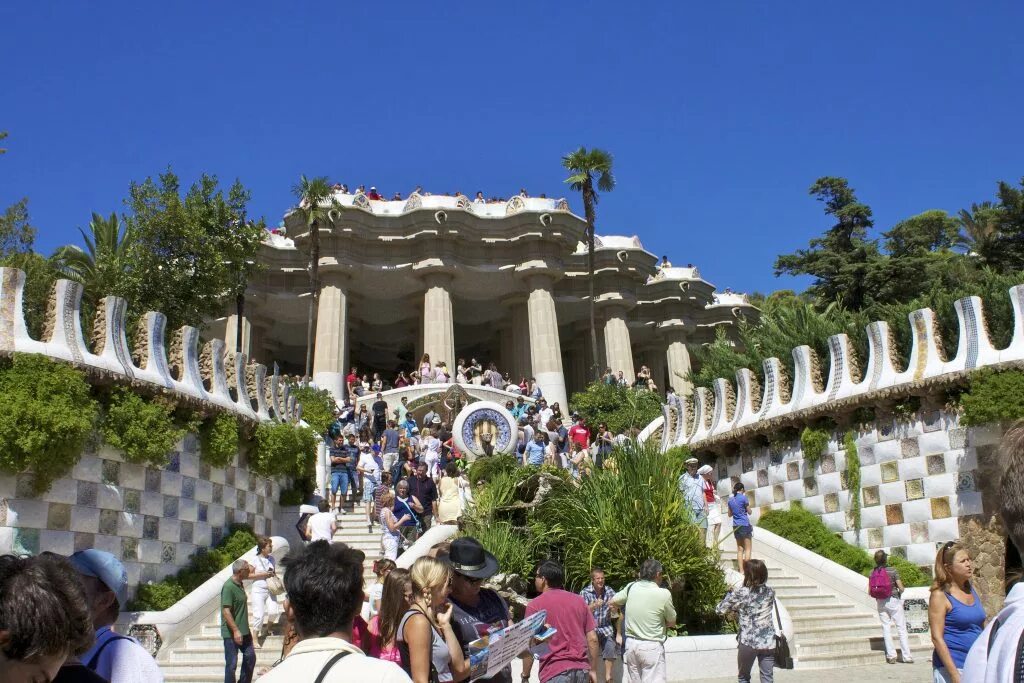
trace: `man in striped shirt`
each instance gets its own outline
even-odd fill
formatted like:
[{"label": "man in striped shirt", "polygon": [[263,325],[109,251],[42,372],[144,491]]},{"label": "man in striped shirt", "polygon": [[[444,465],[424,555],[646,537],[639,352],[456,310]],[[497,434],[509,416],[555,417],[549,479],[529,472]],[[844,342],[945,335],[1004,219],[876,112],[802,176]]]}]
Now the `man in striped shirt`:
[{"label": "man in striped shirt", "polygon": [[605,585],[605,571],[599,567],[594,567],[591,572],[592,583],[582,590],[580,594],[593,614],[601,657],[604,661],[605,683],[611,683],[614,668],[613,663],[617,656],[617,648],[615,640],[614,629],[611,620],[614,608],[611,604],[611,599],[615,596],[615,592],[612,588]]}]

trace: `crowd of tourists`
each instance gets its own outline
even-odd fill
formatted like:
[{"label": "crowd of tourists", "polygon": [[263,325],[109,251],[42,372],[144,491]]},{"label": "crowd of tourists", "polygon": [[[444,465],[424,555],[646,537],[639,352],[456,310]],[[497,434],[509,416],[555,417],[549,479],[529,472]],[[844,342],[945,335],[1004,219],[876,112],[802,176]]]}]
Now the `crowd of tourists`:
[{"label": "crowd of tourists", "polygon": [[383,378],[379,372],[359,374],[357,367],[352,367],[346,378],[346,390],[349,397],[359,397],[376,392],[423,384],[446,384],[451,383],[480,385],[536,398],[542,396],[542,391],[534,377],[521,376],[517,382],[512,379],[508,372],[501,373],[493,362],[485,366],[475,358],[471,358],[467,364],[466,358],[459,358],[453,374],[445,360],[438,360],[432,364],[430,354],[424,354],[415,368],[411,370],[399,369],[390,381]]},{"label": "crowd of tourists", "polygon": [[[395,192],[391,197],[387,197],[385,193],[374,186],[367,189],[365,185],[359,185],[354,190],[350,190],[348,185],[343,183],[333,183],[332,191],[339,194],[363,194],[371,201],[402,201],[405,197],[399,192]],[[509,198],[495,196],[485,198],[483,191],[477,191],[473,203],[505,203]],[[409,195],[416,194],[420,196],[432,196],[431,192],[423,190],[422,186],[417,186]],[[453,193],[445,192],[438,196],[455,197],[466,196],[461,192],[457,190]],[[525,188],[521,188],[518,194],[519,197],[526,198],[530,197]],[[546,194],[542,193],[539,198],[547,198]]]},{"label": "crowd of tourists", "polygon": [[[225,654],[225,683],[234,683],[241,658],[240,683],[249,683],[256,674],[256,650],[272,622],[284,631],[281,658],[273,668],[259,672],[261,681],[385,681],[462,681],[470,675],[470,643],[513,622],[508,603],[485,583],[501,570],[495,557],[473,538],[463,537],[436,545],[404,570],[393,561],[403,546],[433,523],[452,523],[472,498],[453,459],[438,479],[423,451],[446,458],[440,444],[420,447],[420,440],[441,438],[428,434],[415,441],[418,426],[405,431],[392,420],[366,445],[339,414],[332,453],[332,494],[305,523],[307,541],[282,561],[287,571],[279,578],[271,540],[259,537],[254,561],[236,560],[220,594],[221,630]],[[128,584],[126,567],[110,553],[90,548],[65,557],[46,552],[34,557],[0,556],[0,681],[7,683],[67,682],[160,683],[164,676],[152,656],[134,639],[112,629],[127,604]],[[677,619],[663,565],[653,558],[641,563],[634,581],[613,590],[600,567],[593,567],[589,584],[578,594],[566,591],[563,566],[549,559],[537,563],[526,617],[545,609],[545,632],[555,629],[538,657],[541,683],[607,682],[618,658],[630,683],[666,682],[665,640]],[[975,577],[970,548],[962,542],[948,542],[937,550],[928,607],[934,681],[945,683],[1020,683],[1024,664],[1024,582],[1012,585],[998,614],[986,613]],[[747,682],[756,663],[764,683],[790,658],[782,633],[782,620],[764,561],[750,557],[753,529],[742,484],[735,484],[727,501],[743,580],[718,603],[717,611],[736,618],[738,681]],[[372,586],[363,582],[364,552],[332,541],[337,507],[343,503],[349,463],[358,451],[354,480],[360,484],[370,523],[386,528]],[[904,584],[881,549],[868,582],[868,595],[877,602],[887,663],[913,662],[904,614]],[[1003,471],[998,510],[1011,543],[1024,550],[1024,423],[1009,429],[999,450]],[[720,507],[711,467],[690,458],[678,486],[690,516],[717,541],[722,520],[712,514]],[[530,429],[556,411],[541,404],[523,407],[512,404]],[[572,452],[590,441],[590,431],[577,419],[566,435]],[[547,457],[527,447],[538,442],[534,433],[521,454],[526,462],[537,463]],[[524,682],[535,665],[533,652],[521,652]],[[401,468],[400,479],[384,471],[382,451]],[[493,683],[512,683],[510,666],[487,680]],[[413,450],[396,457],[402,441]],[[597,444],[603,440],[601,427],[592,434]]]}]

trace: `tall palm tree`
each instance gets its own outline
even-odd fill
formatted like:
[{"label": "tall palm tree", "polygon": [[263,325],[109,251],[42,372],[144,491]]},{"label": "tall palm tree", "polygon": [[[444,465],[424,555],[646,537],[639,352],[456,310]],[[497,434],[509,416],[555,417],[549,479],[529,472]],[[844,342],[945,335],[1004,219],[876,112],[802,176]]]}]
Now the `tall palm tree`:
[{"label": "tall palm tree", "polygon": [[57,249],[53,256],[54,266],[63,276],[80,283],[85,287],[85,301],[93,305],[102,297],[112,294],[126,295],[127,278],[132,266],[131,250],[136,241],[136,234],[129,224],[121,224],[116,212],[106,218],[94,212],[89,225],[89,232],[79,229],[85,245],[85,250],[76,245],[65,245]]},{"label": "tall palm tree", "polygon": [[958,217],[962,230],[956,241],[956,245],[962,247],[968,255],[973,255],[979,257],[981,261],[987,264],[991,263],[997,255],[998,247],[1000,209],[987,201],[980,204],[973,203],[970,210],[962,209],[958,212]]},{"label": "tall palm tree", "polygon": [[571,174],[565,181],[571,189],[582,193],[587,227],[586,232],[588,257],[589,308],[591,342],[593,363],[592,372],[594,379],[598,379],[600,374],[595,316],[594,263],[596,214],[594,209],[600,197],[595,190],[595,175],[597,191],[610,192],[615,188],[615,181],[612,171],[613,156],[606,151],[596,148],[589,150],[582,146],[562,158],[562,165]]},{"label": "tall palm tree", "polygon": [[316,327],[316,315],[319,298],[319,281],[318,274],[320,251],[320,240],[319,231],[321,226],[330,225],[340,206],[334,198],[330,183],[325,176],[309,178],[302,174],[298,184],[293,187],[293,193],[299,202],[295,212],[300,215],[306,227],[309,236],[308,245],[308,262],[307,269],[310,280],[310,291],[311,295],[308,313],[305,377],[307,381],[311,378],[314,342]]}]

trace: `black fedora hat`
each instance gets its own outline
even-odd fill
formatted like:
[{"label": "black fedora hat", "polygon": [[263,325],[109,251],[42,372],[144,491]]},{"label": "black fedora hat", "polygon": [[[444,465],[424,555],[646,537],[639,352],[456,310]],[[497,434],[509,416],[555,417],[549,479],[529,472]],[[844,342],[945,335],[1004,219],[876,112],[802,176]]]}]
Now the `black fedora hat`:
[{"label": "black fedora hat", "polygon": [[498,562],[494,555],[484,549],[482,545],[473,537],[463,537],[452,541],[448,553],[438,553],[438,559],[449,564],[456,573],[471,578],[486,579],[498,573]]}]

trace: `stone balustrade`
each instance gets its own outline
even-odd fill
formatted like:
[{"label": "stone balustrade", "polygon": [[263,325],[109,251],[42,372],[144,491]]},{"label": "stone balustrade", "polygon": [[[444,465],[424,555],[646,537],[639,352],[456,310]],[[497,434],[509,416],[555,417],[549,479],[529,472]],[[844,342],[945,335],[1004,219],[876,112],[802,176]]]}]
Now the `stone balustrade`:
[{"label": "stone balustrade", "polygon": [[145,312],[131,346],[128,341],[125,321],[127,302],[120,297],[108,296],[99,301],[89,345],[85,340],[81,320],[82,285],[67,279],[56,280],[48,306],[42,339],[33,339],[28,330],[23,309],[25,274],[20,269],[0,267],[0,354],[33,353],[64,361],[124,384],[141,385],[188,400],[198,401],[254,421],[298,421],[302,412],[285,383],[280,380],[276,365],[268,387],[266,366],[248,362],[246,355],[228,352],[222,339],[213,339],[200,347],[199,329],[185,325],[174,333],[169,348],[165,339],[166,318],[161,312]]},{"label": "stone balustrade", "polygon": [[484,218],[502,218],[522,212],[531,212],[570,211],[568,203],[565,199],[514,196],[506,201],[489,203],[485,202],[476,202],[464,195],[422,195],[414,192],[402,200],[371,200],[365,193],[346,194],[337,192],[332,195],[332,201],[343,207],[357,208],[376,215],[395,216],[419,210],[461,210]]}]

